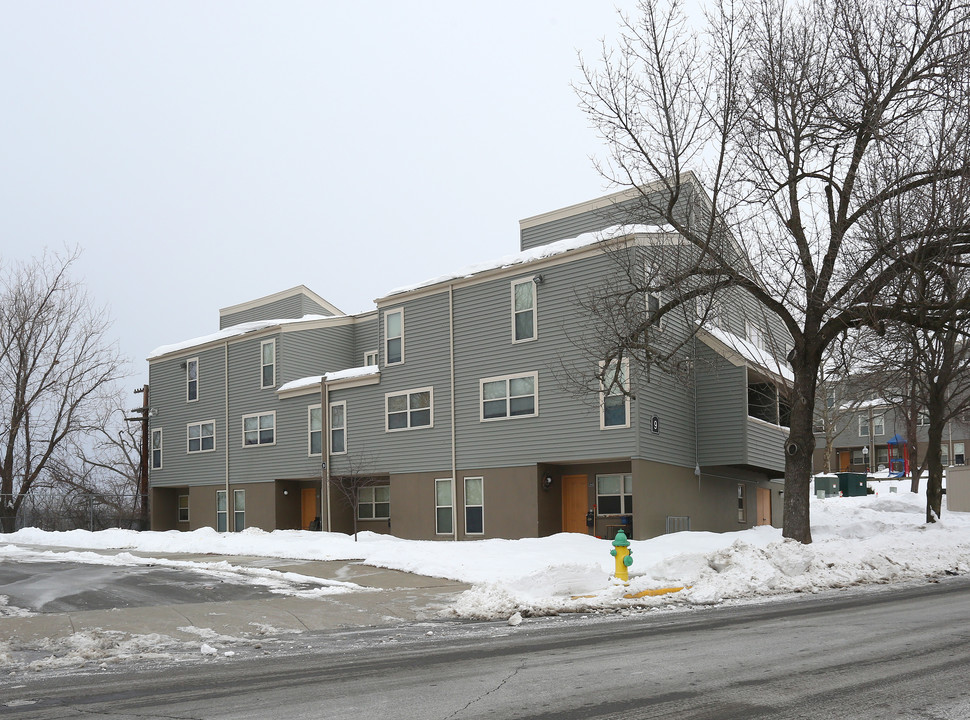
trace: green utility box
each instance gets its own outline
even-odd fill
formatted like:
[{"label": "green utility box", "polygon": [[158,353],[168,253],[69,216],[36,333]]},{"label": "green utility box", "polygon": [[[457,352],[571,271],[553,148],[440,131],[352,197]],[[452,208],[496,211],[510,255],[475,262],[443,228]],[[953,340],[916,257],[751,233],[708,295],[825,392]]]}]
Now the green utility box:
[{"label": "green utility box", "polygon": [[868,492],[867,487],[867,475],[864,473],[844,472],[836,473],[839,480],[839,489],[843,497],[866,496]]},{"label": "green utility box", "polygon": [[815,477],[815,491],[816,497],[823,497],[822,492],[825,498],[838,496],[840,488],[840,480],[838,476],[834,475],[821,475]]}]

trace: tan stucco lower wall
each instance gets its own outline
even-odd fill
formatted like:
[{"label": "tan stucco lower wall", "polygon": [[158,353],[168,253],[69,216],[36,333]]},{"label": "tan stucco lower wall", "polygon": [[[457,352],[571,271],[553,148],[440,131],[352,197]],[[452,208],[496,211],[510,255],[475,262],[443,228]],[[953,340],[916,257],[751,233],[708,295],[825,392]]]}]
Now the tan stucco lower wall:
[{"label": "tan stucco lower wall", "polygon": [[[781,486],[770,482],[762,476],[735,468],[704,468],[699,479],[692,469],[641,460],[633,460],[634,499],[634,538],[645,539],[666,533],[668,517],[690,517],[690,529],[694,531],[727,532],[745,529],[757,525],[757,488],[764,488],[770,491],[771,524],[780,528]],[[738,508],[738,484],[744,484],[745,521],[739,521]]]}]

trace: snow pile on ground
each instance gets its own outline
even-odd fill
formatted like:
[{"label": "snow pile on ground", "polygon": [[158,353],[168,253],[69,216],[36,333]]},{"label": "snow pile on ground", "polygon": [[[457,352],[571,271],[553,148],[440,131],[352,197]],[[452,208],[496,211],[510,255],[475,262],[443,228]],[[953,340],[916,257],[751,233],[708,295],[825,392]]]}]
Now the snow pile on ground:
[{"label": "snow pile on ground", "polygon": [[[563,534],[537,539],[507,540],[496,539],[464,542],[412,541],[371,533],[361,533],[359,543],[343,534],[296,531],[265,532],[253,529],[234,534],[220,534],[210,529],[187,532],[78,531],[55,533],[26,529],[4,537],[5,542],[63,548],[124,549],[143,554],[204,553],[326,560],[356,560],[365,564],[467,582],[474,587],[459,596],[450,612],[462,618],[507,619],[516,612],[529,616],[655,606],[699,606],[792,593],[808,593],[863,584],[886,583],[970,572],[970,514],[946,511],[939,523],[925,524],[925,496],[907,492],[908,481],[900,481],[897,494],[888,492],[893,483],[879,483],[878,495],[810,500],[814,543],[807,546],[782,539],[779,528],[761,527],[730,533],[683,532],[631,543],[633,562],[628,586],[610,580],[615,568],[608,541],[578,534]],[[284,593],[295,578],[275,578],[272,571],[256,571],[222,563],[208,563],[215,571],[240,574],[243,582],[276,582]],[[95,562],[98,554],[50,551],[44,558]],[[351,584],[316,581],[320,593],[356,590]],[[120,563],[144,561],[128,553],[120,553]],[[678,592],[656,595],[643,592],[682,587]],[[0,544],[0,557],[18,550]],[[150,562],[188,562],[154,559]]]}]

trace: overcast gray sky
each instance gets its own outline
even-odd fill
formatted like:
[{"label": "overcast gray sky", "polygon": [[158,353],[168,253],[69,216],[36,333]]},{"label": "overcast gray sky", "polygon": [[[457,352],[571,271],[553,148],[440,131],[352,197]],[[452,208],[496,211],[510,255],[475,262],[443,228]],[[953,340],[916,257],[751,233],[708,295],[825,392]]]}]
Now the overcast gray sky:
[{"label": "overcast gray sky", "polygon": [[387,291],[518,250],[518,219],[595,197],[609,191],[588,158],[601,150],[569,84],[579,79],[577,50],[594,57],[601,38],[616,36],[617,18],[613,0],[290,2],[180,2],[0,0],[0,194],[0,261],[9,262],[76,245],[84,251],[76,270],[97,302],[108,305],[122,351],[133,360],[132,386],[147,382],[146,355],[155,347],[216,331],[219,309],[303,283],[346,312],[363,311]]}]

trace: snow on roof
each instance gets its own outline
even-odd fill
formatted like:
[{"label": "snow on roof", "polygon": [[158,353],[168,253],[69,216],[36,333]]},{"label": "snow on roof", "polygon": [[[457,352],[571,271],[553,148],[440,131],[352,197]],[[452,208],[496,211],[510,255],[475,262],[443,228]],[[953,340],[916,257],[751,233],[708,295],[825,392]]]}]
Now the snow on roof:
[{"label": "snow on roof", "polygon": [[703,328],[721,342],[737,352],[747,360],[758,366],[776,374],[789,381],[794,381],[794,375],[790,368],[777,359],[768,352],[756,346],[751,342],[732,333],[716,327]]},{"label": "snow on roof", "polygon": [[602,241],[634,234],[653,234],[674,232],[670,226],[630,224],[628,225],[615,225],[604,229],[557,241],[517,253],[503,256],[495,260],[469,265],[452,274],[444,275],[417,283],[392,289],[385,297],[401,294],[453,280],[467,278],[486,271],[505,268],[528,263],[562,254],[572,250],[594,245]]},{"label": "snow on roof", "polygon": [[334,317],[321,315],[306,315],[301,318],[291,319],[279,319],[252,321],[228,327],[214,333],[172,344],[160,346],[151,351],[146,359],[150,360],[165,355],[199,346],[232,338],[274,327],[303,322],[308,322]]},{"label": "snow on roof", "polygon": [[277,393],[283,393],[320,385],[324,380],[331,382],[369,376],[379,372],[379,366],[375,365],[368,365],[317,375],[309,376],[288,382],[279,387]]}]

